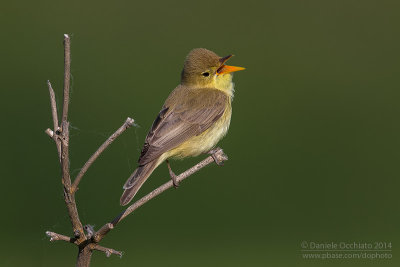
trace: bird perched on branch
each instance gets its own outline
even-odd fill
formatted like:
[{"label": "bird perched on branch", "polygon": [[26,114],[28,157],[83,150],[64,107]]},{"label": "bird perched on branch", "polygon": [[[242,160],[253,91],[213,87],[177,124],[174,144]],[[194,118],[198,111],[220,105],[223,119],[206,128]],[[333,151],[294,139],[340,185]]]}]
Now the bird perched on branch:
[{"label": "bird perched on branch", "polygon": [[178,186],[175,174],[172,171],[168,161],[169,158],[182,158],[196,156],[202,153],[210,152],[221,138],[227,133],[230,123],[232,110],[231,103],[234,91],[232,77],[233,72],[242,70],[245,68],[225,65],[226,61],[233,56],[220,57],[213,52],[203,48],[192,49],[186,58],[181,76],[181,82],[169,95],[146,137],[144,146],[138,161],[139,165],[123,186],[124,192],[121,197],[120,204],[125,205],[129,203],[157,166],[166,160],[174,186]]}]

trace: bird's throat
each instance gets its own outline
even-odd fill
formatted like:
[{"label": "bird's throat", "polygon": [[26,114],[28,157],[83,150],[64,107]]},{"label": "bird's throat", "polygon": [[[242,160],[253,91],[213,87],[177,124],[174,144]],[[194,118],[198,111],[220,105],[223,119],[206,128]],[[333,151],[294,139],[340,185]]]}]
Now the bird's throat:
[{"label": "bird's throat", "polygon": [[222,91],[228,95],[232,98],[234,94],[234,84],[232,81],[232,74],[228,73],[229,74],[224,74],[215,76],[214,81],[214,87],[217,89]]}]

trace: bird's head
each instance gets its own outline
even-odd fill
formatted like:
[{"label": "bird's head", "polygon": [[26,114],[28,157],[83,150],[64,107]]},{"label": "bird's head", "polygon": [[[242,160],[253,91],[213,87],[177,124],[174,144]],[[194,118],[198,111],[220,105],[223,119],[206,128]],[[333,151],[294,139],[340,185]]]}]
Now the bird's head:
[{"label": "bird's head", "polygon": [[210,87],[224,90],[228,90],[225,87],[231,84],[232,72],[243,70],[245,69],[241,67],[230,66],[223,64],[233,56],[231,55],[224,57],[220,57],[212,51],[202,48],[196,48],[191,51],[186,58],[181,76],[181,84],[193,87]]}]

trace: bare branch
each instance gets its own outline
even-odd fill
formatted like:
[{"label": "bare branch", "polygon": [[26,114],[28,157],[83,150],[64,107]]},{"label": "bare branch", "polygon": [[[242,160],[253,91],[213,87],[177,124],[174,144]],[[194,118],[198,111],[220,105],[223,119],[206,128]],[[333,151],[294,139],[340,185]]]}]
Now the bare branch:
[{"label": "bare branch", "polygon": [[[59,139],[59,135],[58,136],[57,132],[59,133],[59,130],[56,130],[56,135],[53,136],[54,141],[55,141],[58,153],[59,159],[60,163],[61,161],[61,140]],[[59,127],[58,129],[60,129]]]},{"label": "bare branch", "polygon": [[132,118],[128,117],[122,126],[103,143],[98,149],[89,159],[84,165],[78,174],[74,181],[71,189],[74,194],[78,189],[78,186],[82,178],[89,168],[93,163],[108,146],[119,136],[127,129],[131,127],[134,123],[134,121]]},{"label": "bare branch", "polygon": [[[127,209],[120,214],[110,223],[105,224],[102,228],[97,231],[94,237],[95,242],[100,242],[108,232],[112,229],[121,221],[127,216],[146,203],[155,197],[162,193],[168,189],[174,187],[173,182],[172,180],[160,186],[128,207]],[[213,154],[189,169],[182,173],[176,177],[177,182],[180,182],[206,166],[211,163],[215,161],[222,162],[228,160],[228,158],[221,148],[217,148]]]},{"label": "bare branch", "polygon": [[86,236],[81,222],[79,216],[76,204],[75,193],[78,185],[84,174],[91,165],[104,150],[121,134],[134,123],[134,119],[128,118],[124,123],[93,155],[84,166],[75,181],[73,191],[70,174],[69,143],[69,129],[68,114],[70,83],[70,65],[71,61],[70,56],[70,38],[66,33],[64,36],[64,79],[63,102],[63,108],[61,120],[61,125],[59,125],[55,95],[54,91],[49,81],[47,82],[49,90],[54,129],[47,129],[45,132],[55,141],[57,148],[61,166],[62,177],[62,181],[64,192],[64,200],[67,207],[69,217],[72,225],[74,238],[48,231],[45,233],[50,237],[50,241],[62,240],[77,245],[79,249],[76,266],[81,267],[89,267],[93,249],[104,252],[108,256],[114,254],[122,256],[122,252],[100,246],[94,242],[92,237],[95,233],[91,225],[85,225],[88,235]]},{"label": "bare branch", "polygon": [[89,267],[92,255],[93,250],[91,249],[89,245],[85,245],[83,246],[79,246],[79,250],[76,265],[76,267]]},{"label": "bare branch", "polygon": [[78,244],[86,240],[82,224],[80,220],[75,200],[75,195],[71,191],[70,165],[69,154],[69,122],[67,121],[68,115],[69,94],[70,80],[70,39],[68,35],[64,33],[64,92],[63,113],[61,125],[61,132],[59,136],[61,145],[61,157],[62,181],[64,188],[64,200],[66,204],[68,211],[69,217],[73,227],[73,231],[77,237]]},{"label": "bare branch", "polygon": [[64,200],[66,204],[68,211],[69,217],[72,224],[75,235],[79,236],[78,241],[82,242],[86,239],[83,228],[82,224],[79,218],[77,207],[76,208],[75,195],[71,191],[71,183],[69,167],[69,122],[63,122],[62,127],[63,131],[61,133],[61,159],[62,177],[62,181],[64,188]]},{"label": "bare branch", "polygon": [[70,67],[71,61],[70,54],[71,56],[70,47],[70,38],[68,34],[64,34],[64,88],[63,93],[64,91],[63,100],[63,107],[62,122],[66,122],[68,118],[69,97],[70,85]]},{"label": "bare branch", "polygon": [[65,241],[70,243],[74,243],[76,239],[63,235],[54,232],[48,231],[46,231],[46,234],[49,238],[50,236],[50,242],[59,241]]},{"label": "bare branch", "polygon": [[109,257],[113,254],[117,255],[121,258],[123,256],[123,252],[119,251],[109,248],[104,247],[94,243],[93,243],[89,246],[91,246],[91,249],[100,251],[105,253],[107,257]]}]

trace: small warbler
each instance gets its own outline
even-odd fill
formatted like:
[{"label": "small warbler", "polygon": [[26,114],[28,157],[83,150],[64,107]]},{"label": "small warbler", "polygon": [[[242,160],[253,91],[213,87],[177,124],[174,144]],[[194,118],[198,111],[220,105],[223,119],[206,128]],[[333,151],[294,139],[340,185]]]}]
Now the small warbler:
[{"label": "small warbler", "polygon": [[232,109],[231,104],[234,91],[234,85],[232,81],[232,72],[243,70],[245,68],[225,65],[226,61],[233,56],[220,57],[212,51],[202,48],[192,49],[186,58],[181,76],[181,82],[170,94],[154,122],[146,138],[139,160],[139,165],[123,186],[124,192],[121,197],[120,204],[125,205],[129,203],[143,184],[148,178],[156,167],[166,160],[174,185],[177,186],[176,176],[172,171],[168,162],[168,158],[182,158],[196,156],[202,153],[209,152],[227,132],[230,124]]}]

